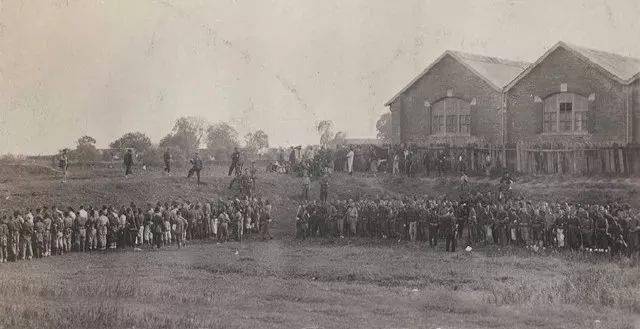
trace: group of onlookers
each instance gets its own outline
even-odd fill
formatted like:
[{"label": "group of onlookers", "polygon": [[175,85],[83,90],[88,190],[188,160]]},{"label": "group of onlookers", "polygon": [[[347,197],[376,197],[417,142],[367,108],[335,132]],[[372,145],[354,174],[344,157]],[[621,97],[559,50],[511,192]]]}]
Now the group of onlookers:
[{"label": "group of onlookers", "polygon": [[637,256],[640,249],[640,212],[626,204],[617,203],[601,204],[588,204],[506,198],[503,193],[478,193],[458,200],[438,199],[423,197],[406,197],[386,199],[335,200],[327,202],[305,201],[299,206],[296,217],[296,233],[298,238],[317,237],[369,237],[428,242],[435,247],[440,239],[445,239],[447,251],[455,251],[458,242],[466,246],[494,244],[502,246],[509,245],[535,248],[585,249],[595,251],[610,251],[612,255],[624,254]]},{"label": "group of onlookers", "polygon": [[245,235],[253,233],[264,239],[271,239],[270,226],[272,219],[272,206],[268,200],[245,197],[241,199],[223,199],[207,202],[170,202],[151,204],[141,207],[132,203],[128,206],[115,207],[106,205],[99,208],[81,206],[76,210],[71,207],[62,209],[55,206],[27,210],[23,212],[16,210],[9,214],[3,214],[0,220],[0,262],[24,260],[62,254],[74,251],[82,252],[130,247],[140,248],[144,246],[159,248],[169,245],[184,246],[187,241],[198,239],[215,239],[221,243],[231,238],[242,240]]}]

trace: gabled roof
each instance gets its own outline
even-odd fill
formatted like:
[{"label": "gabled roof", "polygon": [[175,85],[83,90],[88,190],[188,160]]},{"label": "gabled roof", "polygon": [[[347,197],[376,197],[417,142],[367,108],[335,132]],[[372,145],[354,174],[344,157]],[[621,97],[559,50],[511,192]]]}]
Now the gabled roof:
[{"label": "gabled roof", "polygon": [[634,81],[640,76],[640,59],[624,56],[617,54],[577,46],[561,41],[560,41],[542,55],[536,62],[531,65],[506,86],[504,90],[508,90],[513,86],[547,58],[552,53],[558,48],[562,48],[570,52],[576,56],[594,65],[614,80],[622,84],[628,84]]},{"label": "gabled roof", "polygon": [[497,91],[502,91],[503,87],[521,73],[530,63],[513,61],[500,58],[484,56],[456,51],[447,50],[417,76],[413,79],[384,105],[388,106],[424,76],[438,63],[444,58],[449,56],[467,68]]}]

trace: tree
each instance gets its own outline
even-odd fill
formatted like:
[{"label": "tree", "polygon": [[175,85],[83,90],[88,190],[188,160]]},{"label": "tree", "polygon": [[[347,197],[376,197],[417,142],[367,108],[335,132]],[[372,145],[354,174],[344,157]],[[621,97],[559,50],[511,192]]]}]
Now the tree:
[{"label": "tree", "polygon": [[261,149],[269,147],[268,135],[262,130],[256,130],[258,131],[247,133],[245,136],[245,142],[248,149],[255,152]]},{"label": "tree", "polygon": [[179,118],[174,125],[172,132],[175,135],[181,135],[187,137],[192,140],[195,148],[199,148],[207,132],[209,124],[205,118],[192,116],[188,116]]},{"label": "tree", "polygon": [[238,139],[239,135],[235,128],[224,122],[223,122],[208,126],[206,140],[207,148],[214,156],[218,157],[223,154],[228,152],[239,145]]},{"label": "tree", "polygon": [[392,117],[390,112],[382,114],[376,123],[377,135],[378,139],[385,143],[392,143]]},{"label": "tree", "polygon": [[96,161],[100,156],[99,152],[95,146],[96,140],[93,138],[87,135],[80,137],[77,141],[77,145],[75,150],[71,153],[70,157],[80,162],[85,162]]},{"label": "tree", "polygon": [[333,129],[334,125],[332,121],[330,120],[321,120],[316,127],[317,130],[320,135],[320,145],[325,146],[326,146],[330,143],[334,136],[333,133]]},{"label": "tree", "polygon": [[340,131],[336,133],[333,139],[333,144],[336,145],[344,145],[346,141],[346,132],[342,131]]},{"label": "tree", "polygon": [[187,159],[200,147],[207,130],[208,124],[205,118],[189,116],[177,119],[170,133],[161,139],[159,145],[162,148],[170,148],[177,152],[177,156]]},{"label": "tree", "polygon": [[131,148],[137,151],[135,152],[144,153],[153,147],[152,143],[149,137],[147,137],[144,133],[140,132],[129,132],[109,144],[112,149],[119,149],[119,150]]}]

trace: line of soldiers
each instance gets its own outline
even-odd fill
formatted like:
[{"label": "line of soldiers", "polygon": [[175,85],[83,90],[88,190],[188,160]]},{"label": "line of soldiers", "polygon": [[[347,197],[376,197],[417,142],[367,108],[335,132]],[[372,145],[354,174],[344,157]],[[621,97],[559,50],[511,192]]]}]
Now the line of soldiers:
[{"label": "line of soldiers", "polygon": [[439,239],[445,239],[446,251],[454,251],[459,242],[467,246],[494,244],[502,246],[510,245],[534,248],[555,248],[584,249],[592,251],[608,251],[613,255],[622,254],[637,255],[640,250],[640,212],[626,204],[612,203],[606,205],[533,201],[522,199],[501,199],[489,193],[467,196],[459,201],[416,197],[389,199],[336,200],[325,203],[315,201],[302,203],[298,208],[296,216],[296,236],[301,239],[312,237],[368,237],[415,241],[429,241],[431,246],[437,246]]},{"label": "line of soldiers", "polygon": [[28,208],[25,212],[17,211],[2,215],[0,222],[0,262],[24,260],[62,254],[74,251],[80,252],[142,246],[157,248],[169,245],[177,245],[180,249],[188,241],[198,239],[215,239],[219,242],[226,242],[231,238],[241,241],[246,234],[256,234],[263,239],[271,239],[270,228],[273,208],[268,200],[261,198],[245,198],[239,199],[221,199],[210,202],[167,202],[154,205],[149,203],[143,208],[132,203],[128,206],[123,206],[118,209],[112,206],[97,208],[81,206],[77,211],[70,207],[63,211],[56,206],[39,208],[34,211]]}]

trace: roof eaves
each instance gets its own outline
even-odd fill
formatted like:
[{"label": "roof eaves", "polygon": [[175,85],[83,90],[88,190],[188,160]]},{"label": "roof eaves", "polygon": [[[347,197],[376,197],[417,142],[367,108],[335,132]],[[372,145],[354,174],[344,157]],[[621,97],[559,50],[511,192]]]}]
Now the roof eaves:
[{"label": "roof eaves", "polygon": [[426,74],[434,66],[443,59],[446,55],[450,55],[450,51],[446,51],[437,58],[426,68],[419,74],[415,77],[389,100],[383,105],[387,106],[396,101],[398,97],[406,91],[414,84]]},{"label": "roof eaves", "polygon": [[431,70],[431,68],[441,61],[445,56],[449,55],[466,68],[470,70],[474,74],[479,77],[498,92],[502,92],[502,87],[497,86],[483,75],[481,74],[475,69],[466,63],[466,61],[462,58],[454,51],[447,50],[435,60],[424,70],[417,76],[413,79],[403,88],[397,93],[388,101],[383,105],[388,106],[392,103],[397,100],[397,98],[407,90],[427,73]]},{"label": "roof eaves", "polygon": [[552,47],[548,50],[526,69],[512,80],[511,82],[504,87],[503,92],[507,92],[509,90],[523,78],[528,75],[531,71],[546,59],[549,55],[560,47],[561,47],[567,50],[584,61],[596,67],[610,78],[615,81],[621,84],[627,84],[633,81],[635,77],[628,81],[626,81],[617,76],[610,71],[599,64],[593,61],[579,51],[574,48],[569,44],[563,41],[559,41]]},{"label": "roof eaves", "polygon": [[502,91],[502,88],[497,86],[491,81],[471,66],[467,64],[465,60],[459,57],[457,53],[454,51],[447,51],[453,57],[464,66],[477,76],[479,77],[497,91],[500,92]]}]

